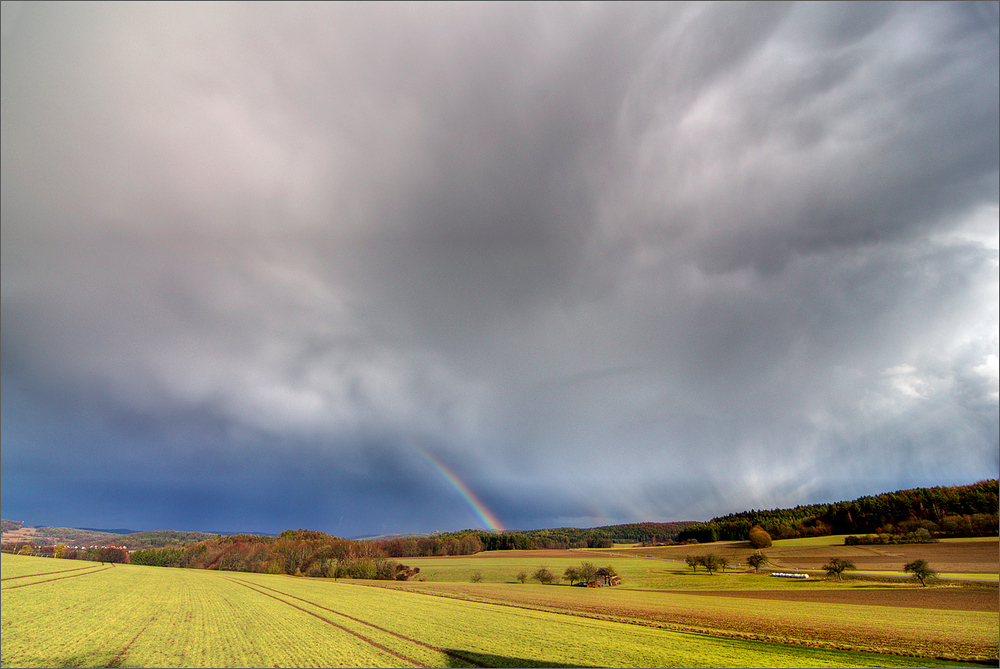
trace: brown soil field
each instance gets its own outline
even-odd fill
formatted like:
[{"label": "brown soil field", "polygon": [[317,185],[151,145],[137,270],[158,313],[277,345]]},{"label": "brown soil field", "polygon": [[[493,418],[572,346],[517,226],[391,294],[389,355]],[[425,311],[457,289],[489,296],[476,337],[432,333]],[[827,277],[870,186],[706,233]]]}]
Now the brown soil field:
[{"label": "brown soil field", "polygon": [[0,542],[4,543],[22,541],[31,541],[36,533],[36,528],[32,528],[22,527],[17,530],[9,531],[0,533]]},{"label": "brown soil field", "polygon": [[956,542],[943,542],[927,544],[909,544],[890,546],[866,546],[808,547],[781,549],[773,553],[767,552],[774,568],[820,569],[834,554],[851,559],[860,571],[871,570],[875,571],[894,570],[901,571],[905,563],[918,559],[925,559],[936,571],[963,573],[997,573],[1000,543],[996,539],[980,541]]},{"label": "brown soil field", "polygon": [[919,587],[894,588],[852,588],[848,590],[756,591],[702,591],[678,592],[678,594],[687,594],[769,600],[920,608],[942,610],[952,610],[1000,612],[1000,590],[987,588],[940,587],[925,588]]},{"label": "brown soil field", "polygon": [[[692,593],[606,589],[598,590],[549,586],[523,587],[495,584],[369,582],[366,586],[404,589],[411,592],[630,623],[706,634],[802,645],[929,657],[994,661],[997,657],[997,634],[994,614],[997,610],[997,591],[970,587],[971,594],[939,595],[936,591],[966,590],[962,588],[933,588],[921,589],[883,588],[853,597],[848,593],[819,591],[814,593],[790,591],[771,594],[704,591]],[[915,595],[928,595],[935,608],[912,605]],[[907,606],[906,612],[894,617],[890,606]]]},{"label": "brown soil field", "polygon": [[[775,546],[762,550],[769,558],[768,568],[780,570],[822,570],[823,565],[832,557],[849,558],[859,571],[901,571],[906,562],[924,558],[938,573],[997,573],[1000,562],[1000,543],[995,537],[981,540],[947,541],[925,544],[909,544],[878,546]],[[744,562],[753,550],[747,542],[718,542],[709,544],[638,549],[623,549],[614,551],[623,555],[640,555],[662,559],[683,560],[686,555],[698,556],[712,553],[728,558],[732,564]]]}]

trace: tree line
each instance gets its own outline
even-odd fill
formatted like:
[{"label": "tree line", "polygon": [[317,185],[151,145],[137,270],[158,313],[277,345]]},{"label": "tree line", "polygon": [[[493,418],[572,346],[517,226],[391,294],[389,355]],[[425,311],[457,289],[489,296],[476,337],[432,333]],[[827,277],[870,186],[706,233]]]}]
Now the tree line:
[{"label": "tree line", "polygon": [[998,479],[993,479],[962,486],[908,489],[829,504],[808,505],[782,509],[754,510],[717,517],[706,523],[694,524],[678,533],[677,541],[706,543],[723,540],[734,541],[748,540],[752,527],[760,526],[774,539],[794,538],[838,534],[863,534],[912,535],[922,529],[932,536],[955,537],[996,536],[998,532]]}]

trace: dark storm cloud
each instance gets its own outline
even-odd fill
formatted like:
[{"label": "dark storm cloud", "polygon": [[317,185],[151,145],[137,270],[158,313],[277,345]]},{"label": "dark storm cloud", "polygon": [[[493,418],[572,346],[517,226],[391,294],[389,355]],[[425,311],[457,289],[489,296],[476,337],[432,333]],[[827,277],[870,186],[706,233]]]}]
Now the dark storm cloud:
[{"label": "dark storm cloud", "polygon": [[[512,527],[700,517],[750,507],[822,501],[914,485],[963,483],[997,475],[998,42],[996,5],[778,4],[410,5],[5,5],[3,27],[2,317],[4,508],[26,509],[37,485],[74,491],[96,480],[131,503],[128,519],[95,496],[92,526],[197,523],[196,529],[315,527],[344,535],[471,526],[478,522],[457,491],[419,455],[431,451]],[[59,494],[51,507],[31,507],[41,523],[58,523]],[[153,497],[119,477],[156,484]]]}]

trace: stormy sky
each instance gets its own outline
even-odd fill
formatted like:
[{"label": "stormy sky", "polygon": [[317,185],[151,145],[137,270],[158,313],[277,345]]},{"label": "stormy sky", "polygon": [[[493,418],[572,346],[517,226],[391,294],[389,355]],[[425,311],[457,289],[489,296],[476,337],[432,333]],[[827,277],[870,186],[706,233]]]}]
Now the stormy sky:
[{"label": "stormy sky", "polygon": [[834,501],[910,487],[965,484],[998,476],[998,116],[998,3],[899,4],[113,4],[2,3],[2,517],[39,525],[274,533],[299,527],[348,536],[486,527],[532,528],[708,518],[742,510]]}]

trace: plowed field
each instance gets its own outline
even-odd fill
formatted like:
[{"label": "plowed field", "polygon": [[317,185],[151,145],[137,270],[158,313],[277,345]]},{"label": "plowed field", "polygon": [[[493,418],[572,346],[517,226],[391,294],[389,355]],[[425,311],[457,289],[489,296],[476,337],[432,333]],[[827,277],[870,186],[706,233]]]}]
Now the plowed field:
[{"label": "plowed field", "polygon": [[[842,537],[830,537],[831,545],[803,545],[790,542],[775,542],[774,546],[763,551],[769,559],[768,567],[779,570],[822,570],[823,565],[833,557],[849,558],[859,571],[901,571],[905,564],[916,559],[925,559],[939,573],[997,573],[1000,560],[1000,543],[996,538],[977,540],[944,540],[936,543],[869,546],[844,546]],[[717,542],[712,544],[628,549],[616,549],[613,553],[680,561],[687,555],[699,556],[711,553],[728,558],[733,565],[743,562],[753,551],[747,542]]]},{"label": "plowed field", "polygon": [[955,587],[951,588],[937,587],[933,588],[884,588],[839,590],[765,591],[700,591],[677,594],[692,594],[762,600],[777,600],[782,601],[900,607],[958,611],[976,611],[997,613],[1000,608],[1000,594],[997,589]]}]

